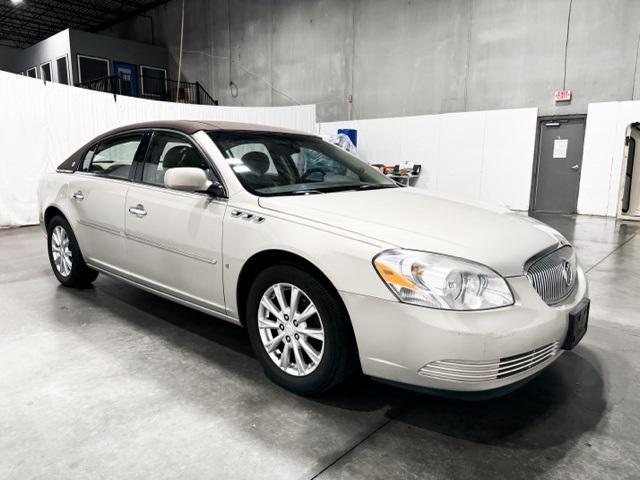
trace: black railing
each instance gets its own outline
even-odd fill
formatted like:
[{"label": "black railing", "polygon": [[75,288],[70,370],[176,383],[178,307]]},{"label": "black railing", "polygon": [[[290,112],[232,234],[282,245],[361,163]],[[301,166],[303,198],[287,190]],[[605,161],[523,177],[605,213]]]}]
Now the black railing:
[{"label": "black railing", "polygon": [[103,92],[142,98],[182,103],[208,105],[218,105],[218,101],[212,98],[210,94],[197,82],[180,82],[164,78],[139,76],[133,78],[126,74],[108,76],[80,83],[75,86],[82,88]]}]

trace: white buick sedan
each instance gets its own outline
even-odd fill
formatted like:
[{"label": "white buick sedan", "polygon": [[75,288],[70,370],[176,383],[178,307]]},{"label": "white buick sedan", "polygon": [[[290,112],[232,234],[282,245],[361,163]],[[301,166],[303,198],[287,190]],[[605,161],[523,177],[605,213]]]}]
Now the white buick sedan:
[{"label": "white buick sedan", "polygon": [[90,141],[39,183],[41,223],[47,235],[49,259],[56,278],[67,287],[86,287],[102,272],[177,302],[246,327],[256,356],[270,379],[291,391],[308,395],[322,393],[356,372],[397,384],[436,391],[502,393],[522,384],[580,341],[586,331],[588,315],[587,282],[571,245],[558,232],[528,217],[491,210],[426,194],[424,190],[399,186],[371,166],[313,135],[262,126],[221,122],[179,121],[143,123],[115,130]]}]

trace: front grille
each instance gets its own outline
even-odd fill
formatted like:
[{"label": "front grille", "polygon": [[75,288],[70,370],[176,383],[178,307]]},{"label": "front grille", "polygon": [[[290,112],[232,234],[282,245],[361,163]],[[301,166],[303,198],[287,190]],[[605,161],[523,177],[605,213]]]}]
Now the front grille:
[{"label": "front grille", "polygon": [[558,350],[558,343],[555,342],[521,354],[490,361],[441,360],[432,362],[419,369],[419,375],[434,379],[455,382],[485,382],[504,378],[521,373],[545,362],[555,356]]},{"label": "front grille", "polygon": [[557,304],[567,298],[572,292],[577,282],[577,265],[575,253],[571,246],[566,245],[550,253],[535,259],[530,263],[526,271],[526,275],[534,288],[543,300],[549,305]]}]

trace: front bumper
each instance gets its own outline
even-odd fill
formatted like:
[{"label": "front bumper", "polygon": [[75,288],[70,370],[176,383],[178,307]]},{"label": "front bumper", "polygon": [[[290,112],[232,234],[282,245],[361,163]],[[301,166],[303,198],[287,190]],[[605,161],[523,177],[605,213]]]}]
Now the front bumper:
[{"label": "front bumper", "polygon": [[[519,382],[537,373],[555,360],[563,352],[560,348],[567,334],[569,312],[589,291],[583,270],[578,268],[578,283],[572,295],[560,305],[551,307],[544,303],[525,276],[506,279],[514,292],[514,306],[492,310],[472,312],[457,312],[431,309],[347,292],[340,292],[350,315],[356,338],[363,372],[367,375],[390,381],[424,388],[465,392],[492,390]],[[483,375],[466,375],[457,371],[460,366],[474,372],[481,370]],[[494,376],[486,367],[500,365]],[[442,375],[437,372],[453,372],[453,375]]]}]

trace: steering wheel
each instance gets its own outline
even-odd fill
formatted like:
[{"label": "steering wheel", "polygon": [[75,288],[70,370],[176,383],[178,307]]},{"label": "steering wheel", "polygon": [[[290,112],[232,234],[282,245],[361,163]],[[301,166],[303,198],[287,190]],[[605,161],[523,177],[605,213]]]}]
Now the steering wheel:
[{"label": "steering wheel", "polygon": [[314,173],[319,173],[322,175],[322,179],[319,181],[322,181],[326,175],[326,173],[323,169],[316,167],[312,168],[311,168],[304,173],[300,179],[301,180],[307,180],[310,175]]}]

